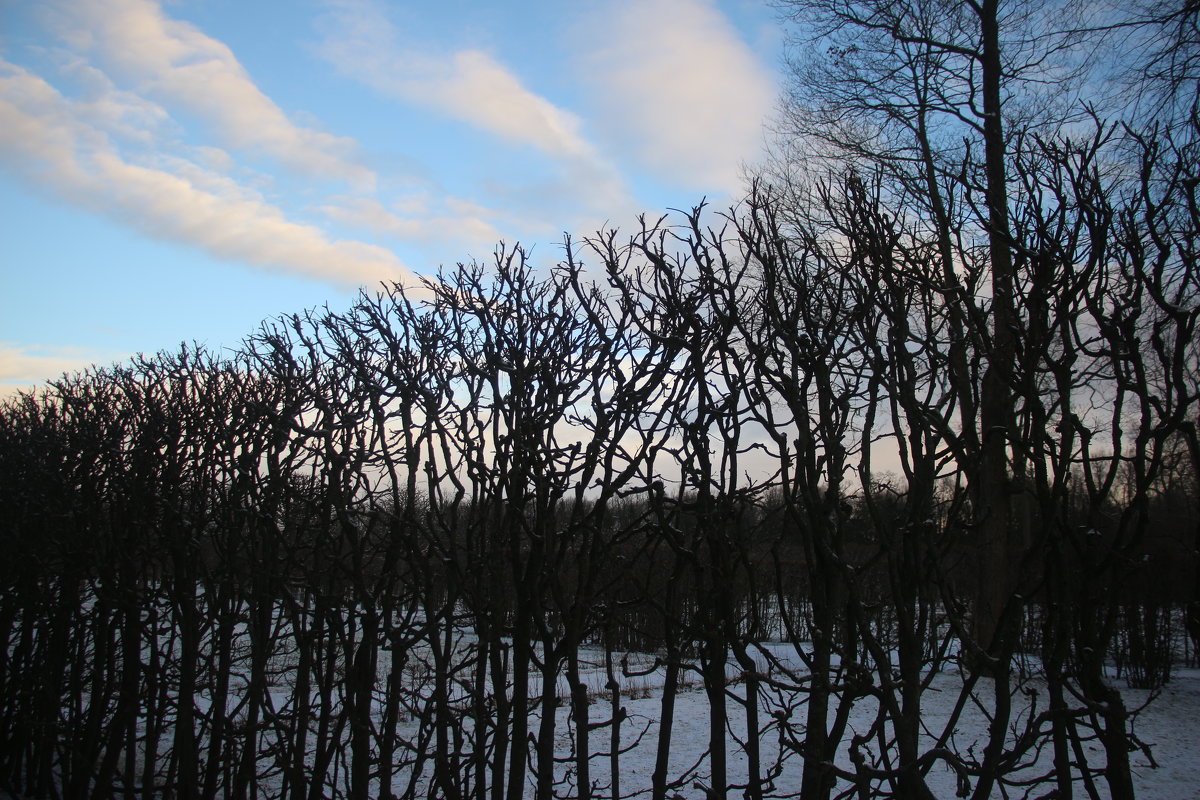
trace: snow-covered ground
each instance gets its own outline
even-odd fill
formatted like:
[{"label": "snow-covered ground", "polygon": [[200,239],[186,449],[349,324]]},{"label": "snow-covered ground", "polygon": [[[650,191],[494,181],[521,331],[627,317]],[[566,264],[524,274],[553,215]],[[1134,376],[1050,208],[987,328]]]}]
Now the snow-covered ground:
[{"label": "snow-covered ground", "polygon": [[[1178,671],[1161,693],[1139,717],[1135,725],[1135,734],[1150,746],[1157,769],[1142,752],[1131,754],[1139,798],[1143,800],[1195,800],[1200,797],[1200,669],[1184,669]],[[1145,692],[1127,690],[1123,693],[1132,701],[1146,696]]]},{"label": "snow-covered ground", "polygon": [[[1136,715],[1132,732],[1147,748],[1130,753],[1137,795],[1141,800],[1200,800],[1200,669],[1177,669],[1170,683],[1153,697],[1150,692],[1126,688],[1123,680],[1112,676],[1129,710],[1145,707]],[[647,674],[624,678],[618,666],[619,703],[629,715],[621,727],[621,746],[631,748],[620,756],[621,795],[649,797],[662,699],[663,670],[650,668]],[[685,671],[676,701],[669,776],[689,775],[676,794],[682,798],[703,797],[708,781],[709,702],[698,675]],[[729,783],[745,785],[748,763],[738,741],[745,738],[745,714],[735,699],[744,697],[744,685],[732,660],[729,666],[727,751]],[[923,723],[931,738],[943,728],[962,690],[962,676],[952,668],[936,676],[923,696]],[[591,689],[590,723],[604,723],[612,718],[611,694],[606,690],[602,652],[586,653],[584,679]],[[987,718],[969,703],[954,732],[955,750],[981,752],[987,737]],[[598,727],[590,736],[592,779],[606,795],[609,789],[609,727]],[[768,793],[785,796],[799,791],[803,764],[798,754],[784,747],[783,768]],[[868,730],[878,710],[874,703],[859,701],[851,714],[847,736],[839,753],[838,766],[852,769],[847,743],[851,735]],[[560,697],[557,754],[562,759],[572,750],[567,683],[561,677],[556,693]],[[954,798],[958,787],[955,773],[941,760],[933,766],[927,781],[937,798]],[[1039,692],[1037,707],[1044,710],[1047,696],[1039,680],[1028,678],[1014,699],[1014,724],[1023,723],[1029,712],[1030,691]],[[1016,779],[1046,778],[1054,772],[1049,746],[1025,761]],[[556,769],[558,796],[573,796],[572,764],[564,762]],[[760,736],[764,770],[781,754],[778,735]],[[759,724],[768,724],[772,712],[780,709],[769,691],[764,691]],[[654,665],[650,657],[629,654],[629,672],[639,672]],[[1097,741],[1083,744],[1094,767],[1105,762]],[[790,645],[766,644],[785,665]],[[1009,788],[1007,794],[996,788],[992,797],[1023,797],[1023,792]],[[992,693],[985,681],[974,692],[986,702]],[[1041,797],[1053,787],[1044,781],[1029,797]],[[531,697],[540,694],[542,688],[534,676],[530,688]],[[1096,782],[1102,798],[1108,796],[1103,779]],[[766,672],[766,664],[760,657],[758,666]],[[529,728],[536,731],[537,721],[532,719]],[[729,797],[741,797],[741,791],[733,791]],[[1077,796],[1086,796],[1080,783]]]},{"label": "snow-covered ground", "polygon": [[[1115,680],[1127,707],[1134,710],[1151,701],[1137,716],[1132,729],[1149,750],[1130,753],[1139,800],[1200,800],[1200,669],[1179,669],[1165,688],[1152,699],[1148,692],[1125,688],[1122,680]],[[650,787],[655,755],[656,720],[661,698],[661,671],[631,680],[632,696],[622,697],[621,704],[631,716],[623,729],[623,744],[632,741],[644,726],[649,728],[640,745],[621,757],[621,792],[648,791]],[[678,775],[699,762],[696,779],[680,790],[680,797],[702,797],[701,787],[707,787],[707,764],[702,757],[708,744],[708,700],[700,683],[695,679],[676,698],[671,775]],[[937,676],[924,696],[923,722],[928,730],[939,731],[958,697],[962,678],[954,671]],[[746,759],[732,737],[742,738],[746,728],[740,707],[730,702],[729,779],[732,784],[745,783]],[[976,741],[980,752],[986,739],[986,720],[978,711],[964,715],[956,734],[960,751]],[[930,772],[929,785],[937,798],[956,797],[956,777],[950,768],[939,761]],[[793,754],[774,783],[775,794],[798,792],[803,762]],[[867,730],[876,710],[874,704],[860,703],[850,719],[850,733]],[[1052,773],[1051,758],[1048,746],[1038,760],[1031,760],[1021,774],[1028,777]],[[600,690],[590,718],[601,722],[610,716],[608,697]],[[779,750],[777,742],[767,739],[762,742],[764,764],[775,757]],[[608,778],[607,759],[593,759],[593,777]],[[1097,764],[1104,763],[1098,742],[1084,745]],[[563,750],[569,747],[564,709],[560,732]],[[593,737],[593,748],[607,743],[607,729]],[[840,766],[851,767],[845,747],[839,757]],[[992,797],[1021,797],[1010,789],[1006,796],[997,788]],[[736,683],[729,687],[733,695],[743,696]],[[1032,796],[1041,796],[1052,787],[1045,785]],[[1102,796],[1108,797],[1102,780],[1097,783]],[[1086,796],[1080,787],[1078,796]]]},{"label": "snow-covered ground", "polygon": [[[1137,737],[1148,745],[1156,766],[1140,751],[1130,754],[1139,800],[1200,800],[1200,670],[1182,670],[1134,723]],[[680,695],[676,702],[676,725],[673,773],[694,762],[707,746],[707,699],[699,686]],[[649,787],[654,758],[653,741],[649,735],[642,746],[623,757],[622,791]],[[926,723],[933,728],[950,713],[950,705],[957,696],[958,676],[944,675],[935,680],[925,701]],[[951,770],[940,763],[931,770],[929,783],[936,797],[955,798],[956,780]],[[778,792],[798,791],[802,763],[795,757],[775,784]],[[653,718],[658,702],[657,692],[644,700],[628,700],[623,704],[634,718]],[[733,748],[730,753],[730,782],[744,781],[745,758]],[[852,729],[864,729],[869,723],[867,715],[875,710],[864,706],[856,711],[851,723]],[[1126,689],[1121,693],[1131,708],[1146,700],[1147,692]],[[976,727],[963,733],[977,736],[982,744],[985,733],[982,719],[977,715],[969,719]],[[1050,771],[1049,752],[1027,771],[1031,774]],[[1099,756],[1099,744],[1085,745],[1093,755]],[[993,796],[1002,797],[998,789]]]},{"label": "snow-covered ground", "polygon": [[[1133,734],[1147,748],[1130,753],[1137,794],[1141,800],[1200,800],[1200,669],[1177,669],[1170,683],[1153,697],[1146,691],[1125,688],[1124,681],[1112,676],[1128,709],[1143,708],[1133,720]],[[654,768],[665,674],[650,655],[629,653],[626,674],[622,674],[618,658],[613,670],[620,689],[616,702],[627,713],[620,727],[619,771],[622,796],[648,797]],[[680,798],[703,798],[709,783],[709,701],[697,673],[685,669],[676,695],[669,776],[684,778],[675,794]],[[764,687],[759,708],[760,726],[769,726],[759,738],[764,771],[777,762],[782,766],[766,794],[784,797],[799,791],[803,765],[800,755],[782,743],[772,714],[784,714],[789,703],[797,730],[801,730],[803,691],[776,692]],[[591,777],[601,795],[609,794],[611,760],[608,756],[613,708],[603,651],[581,651],[584,680],[590,688],[589,721],[597,727],[590,733]],[[728,779],[734,786],[747,781],[747,760],[739,742],[745,739],[746,717],[738,698],[745,698],[745,684],[731,657],[727,670],[727,735]],[[922,697],[922,721],[930,739],[941,732],[961,694],[963,677],[951,666],[935,676]],[[556,791],[559,797],[572,797],[575,787],[569,693],[562,677],[554,691],[558,697]],[[988,733],[985,713],[968,703],[953,732],[952,749],[957,753],[981,752]],[[840,767],[851,769],[849,739],[870,729],[878,710],[873,701],[860,700],[854,707],[837,760]],[[1053,787],[1045,781],[1052,773],[1051,752],[1047,746],[1024,761],[1014,778],[1041,782],[1028,796],[1041,797]],[[417,705],[428,699],[429,676],[419,650],[408,652],[406,690]],[[1045,689],[1036,678],[1026,678],[1014,698],[1014,724],[1024,723],[1035,694],[1038,710],[1046,707]],[[936,762],[927,779],[936,798],[955,798],[957,786],[956,776],[943,761]],[[271,702],[277,710],[295,706],[294,685],[285,680],[271,685]],[[803,672],[791,644],[773,643],[761,645],[781,664]],[[399,725],[400,736],[416,743],[419,723],[413,714]],[[391,652],[381,651],[376,701],[381,700]],[[1098,742],[1082,743],[1094,767],[1105,760]],[[986,709],[991,692],[985,682],[974,689]],[[394,788],[402,792],[412,776],[402,772],[395,776]],[[458,643],[465,657],[475,637],[463,632]],[[209,710],[207,697],[202,692],[193,699],[201,715]],[[1009,788],[1007,795],[997,788],[992,797],[1023,797],[1025,792]],[[530,697],[542,695],[536,675],[531,675]],[[772,670],[760,652],[756,666],[762,674]],[[535,703],[529,730],[537,731],[539,709]],[[418,796],[425,794],[427,775],[417,778]],[[235,682],[230,708],[237,707],[240,681]],[[279,786],[261,785],[265,796],[274,796]],[[1108,796],[1102,779],[1097,784],[1102,796]],[[376,723],[382,721],[382,707],[376,708]],[[737,789],[729,797],[741,797]]]}]

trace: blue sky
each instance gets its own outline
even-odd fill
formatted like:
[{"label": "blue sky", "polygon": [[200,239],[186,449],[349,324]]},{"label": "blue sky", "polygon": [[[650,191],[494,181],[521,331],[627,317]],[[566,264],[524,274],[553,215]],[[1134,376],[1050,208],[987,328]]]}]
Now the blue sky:
[{"label": "blue sky", "polygon": [[433,273],[439,264],[489,256],[498,240],[532,245],[538,262],[553,263],[564,231],[583,236],[606,224],[628,227],[639,213],[693,205],[703,196],[720,205],[737,196],[741,164],[757,159],[777,94],[781,30],[763,0],[643,0],[382,2],[365,0],[0,0],[0,392],[29,385],[94,362],[103,364],[197,340],[215,349],[234,346],[266,318],[319,305],[344,306],[361,285]]}]

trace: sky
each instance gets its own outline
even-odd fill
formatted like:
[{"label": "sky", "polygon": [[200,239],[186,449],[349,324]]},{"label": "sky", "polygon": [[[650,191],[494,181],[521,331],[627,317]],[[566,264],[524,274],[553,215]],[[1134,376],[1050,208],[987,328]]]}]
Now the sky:
[{"label": "sky", "polygon": [[631,228],[639,214],[691,207],[705,197],[717,208],[737,199],[743,165],[761,158],[765,124],[776,104],[783,33],[765,0],[574,0],[391,2],[380,0],[0,0],[0,394],[72,371],[197,342],[217,351],[235,347],[265,320],[319,306],[345,307],[362,286],[414,281],[456,261],[488,260],[498,241],[523,243],[547,267],[561,257],[563,233],[583,237],[603,227]]}]

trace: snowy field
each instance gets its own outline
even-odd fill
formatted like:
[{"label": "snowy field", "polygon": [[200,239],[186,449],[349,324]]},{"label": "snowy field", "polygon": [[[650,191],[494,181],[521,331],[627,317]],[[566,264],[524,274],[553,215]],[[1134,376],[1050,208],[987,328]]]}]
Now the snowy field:
[{"label": "snowy field", "polygon": [[[1154,763],[1143,751],[1131,753],[1138,800],[1200,800],[1200,669],[1179,670],[1166,687],[1137,718],[1133,732],[1148,746]],[[706,748],[708,703],[699,684],[676,698],[675,772],[694,762]],[[622,758],[622,791],[648,790],[654,757],[652,736],[648,736],[641,746]],[[960,685],[959,676],[948,673],[936,679],[925,697],[926,725],[934,730],[949,714]],[[929,786],[938,798],[955,798],[956,783],[954,773],[940,762],[930,773]],[[798,757],[792,759],[774,787],[777,794],[799,791],[801,763]],[[643,700],[624,700],[631,717],[652,720],[658,706],[658,694],[653,691]],[[986,733],[984,720],[977,714],[966,720],[975,727],[961,726],[962,737],[977,737],[981,749]],[[730,780],[737,783],[744,779],[745,761],[736,747],[730,749]],[[874,710],[863,705],[853,712],[851,730],[866,729]],[[1147,701],[1149,692],[1127,689],[1118,681],[1128,707],[1135,708]],[[1047,747],[1043,758],[1026,769],[1028,775],[1051,773],[1050,754]],[[1093,743],[1086,746],[1099,759],[1099,745]],[[1098,788],[1107,797],[1102,780]],[[734,723],[742,717],[731,714]],[[997,789],[993,797],[1004,797]]]},{"label": "snowy field", "polygon": [[[1130,711],[1145,706],[1134,721],[1133,732],[1149,750],[1130,753],[1139,800],[1200,800],[1200,669],[1177,669],[1169,684],[1157,693],[1126,688],[1122,679],[1113,679]],[[621,793],[648,796],[654,763],[654,745],[662,675],[660,671],[626,681],[626,694],[619,700],[630,716],[623,729],[623,747],[644,732],[640,744],[621,757]],[[708,700],[699,681],[695,680],[676,697],[671,775],[680,775],[692,767],[697,775],[679,797],[704,797],[707,772],[704,756],[708,740]],[[924,724],[929,731],[940,730],[960,692],[961,676],[949,670],[936,678],[924,696]],[[744,718],[738,706],[730,702],[729,780],[735,785],[745,783],[746,765],[744,753],[733,740],[745,736]],[[981,751],[986,739],[986,721],[979,712],[966,714],[957,730],[958,749],[965,750],[975,741]],[[957,781],[952,770],[939,761],[929,773],[929,786],[937,798],[955,798]],[[771,789],[771,794],[786,795],[799,791],[802,761],[793,753]],[[877,708],[860,702],[851,714],[850,734],[868,729]],[[609,694],[601,688],[604,679],[598,672],[592,722],[610,719]],[[1030,761],[1020,774],[1029,778],[1053,773],[1049,746],[1038,760]],[[570,746],[565,705],[560,726],[560,750],[565,752]],[[763,759],[766,764],[779,752],[778,744],[763,740]],[[607,776],[607,759],[592,758],[593,775]],[[742,697],[734,668],[730,668],[731,694]],[[1103,761],[1099,743],[1084,745],[1099,764]],[[839,766],[852,767],[843,747]],[[1102,779],[1097,785],[1102,797],[1109,797]],[[1020,797],[1020,793],[1004,795],[998,788],[992,797]],[[1052,787],[1044,785],[1033,796],[1042,796]],[[982,685],[977,692],[986,697],[991,690]],[[741,791],[730,791],[730,797],[741,797]],[[1038,708],[1045,708],[1044,694]],[[1077,796],[1086,796],[1081,787]]]},{"label": "snowy field", "polygon": [[[619,778],[620,797],[649,797],[663,701],[664,671],[649,654],[614,654],[612,676],[620,687],[614,699],[603,650],[584,648],[581,652],[582,677],[589,688],[589,741],[591,780],[597,797],[610,797],[614,767]],[[1130,754],[1137,795],[1142,800],[1200,800],[1200,669],[1177,669],[1168,685],[1156,694],[1127,688],[1123,679],[1111,676],[1129,710],[1137,711],[1131,732],[1144,747]],[[704,798],[710,785],[709,746],[709,700],[696,670],[683,669],[675,699],[669,778],[679,782],[671,798]],[[766,797],[798,796],[804,762],[786,740],[780,720],[790,719],[790,735],[803,730],[804,691],[773,689],[761,681],[758,714],[762,768],[772,779],[763,787]],[[731,798],[740,798],[747,780],[745,690],[745,676],[730,657],[727,667],[726,748]],[[431,698],[432,672],[422,646],[409,651],[404,662],[406,705],[409,710],[396,727],[410,755],[429,734],[419,721]],[[926,751],[941,733],[963,691],[963,676],[949,664],[932,681],[922,696]],[[577,796],[570,694],[564,677],[560,677],[552,695],[557,696],[555,794],[563,798]],[[949,748],[958,754],[981,753],[987,740],[988,722],[981,708],[987,708],[992,689],[985,680],[974,687],[980,708],[968,702],[952,733]],[[1025,760],[1007,777],[1033,788],[994,790],[992,797],[1045,797],[1053,787],[1052,755],[1048,743]],[[756,663],[757,675],[790,681],[782,669],[803,672],[791,644],[767,643],[760,645]],[[1013,731],[1029,720],[1031,704],[1039,711],[1047,707],[1045,689],[1031,669],[1014,694]],[[873,700],[861,700],[854,705],[838,756],[838,766],[852,770],[849,741],[870,729],[879,711]],[[271,707],[282,716],[295,711],[297,700],[288,657],[281,658],[269,691]],[[393,791],[400,796],[409,788],[417,798],[428,795],[431,765],[426,761],[417,776],[402,767],[392,778]],[[956,798],[960,788],[955,773],[942,761],[936,761],[928,775],[928,784],[937,798]],[[385,678],[391,667],[389,650],[379,651],[372,727],[382,730]],[[466,682],[451,691],[450,704],[464,710],[458,723],[469,733],[471,696]],[[1086,740],[1083,745],[1093,766],[1105,763],[1100,743]],[[457,657],[470,658],[475,637],[464,632],[455,647]],[[202,718],[211,712],[211,697],[203,690],[193,697],[195,709]],[[244,686],[235,681],[227,709],[236,716]],[[611,758],[612,718],[619,718],[619,759]],[[265,798],[278,795],[281,788],[273,778],[258,785]],[[537,672],[530,674],[529,694],[532,699],[544,695]],[[537,731],[541,703],[535,702],[528,730]],[[272,733],[264,732],[259,753],[272,751]],[[1101,797],[1108,797],[1102,778],[1096,782]],[[529,774],[527,796],[533,795],[533,774]],[[1076,782],[1077,797],[1087,797],[1082,785]],[[343,691],[335,687],[335,704]],[[344,775],[331,786],[343,786]],[[869,758],[874,742],[865,745]],[[770,652],[774,667],[763,655]],[[837,791],[850,788],[842,782]]]},{"label": "snowy field", "polygon": [[[1179,670],[1170,683],[1138,717],[1133,730],[1149,748],[1153,761],[1143,751],[1130,754],[1139,800],[1200,800],[1200,669]],[[642,741],[620,757],[621,790],[624,795],[648,797],[654,764],[655,723],[661,697],[652,675],[629,687],[632,692],[619,700],[630,716],[623,729],[622,745],[627,748],[640,733]],[[702,688],[697,683],[677,695],[672,774],[678,775],[692,767],[696,775],[687,788],[677,791],[678,798],[703,797],[706,773],[705,752],[708,736],[708,702]],[[958,678],[948,674],[936,679],[926,700],[927,720],[932,728],[949,713],[948,703],[957,695]],[[951,769],[938,765],[929,773],[929,786],[938,798],[955,798],[956,782]],[[793,756],[774,784],[772,794],[799,792],[801,761]],[[729,755],[730,781],[744,782],[745,761],[743,752],[731,742]],[[592,718],[598,722],[608,718],[609,697],[602,690],[597,694]],[[607,783],[608,758],[593,756],[592,771]],[[850,726],[856,730],[869,724],[867,707],[856,710]],[[1149,693],[1126,689],[1123,694],[1131,707],[1145,701]],[[560,749],[564,751],[570,746],[564,704]],[[1030,774],[1050,771],[1048,755],[1029,769]],[[745,728],[736,724],[743,717],[734,714],[731,733],[740,737]],[[963,735],[983,737],[983,723],[976,715],[977,728]],[[763,755],[774,756],[778,749],[767,746]],[[0,791],[0,798],[18,800],[22,799]],[[1099,756],[1096,743],[1087,747]],[[1107,797],[1102,781],[1099,786],[1102,796]],[[998,789],[992,797],[1004,797]],[[400,791],[404,786],[398,781],[395,788]],[[601,738],[607,741],[607,732],[601,732]]]},{"label": "snowy field", "polygon": [[[1138,799],[1145,800],[1200,800],[1200,669],[1177,669],[1168,685],[1156,693],[1129,688],[1119,676],[1111,676],[1130,712],[1139,709],[1131,730],[1146,748],[1130,753]],[[618,704],[628,714],[621,726],[620,789],[622,797],[649,797],[662,697],[663,670],[654,668],[652,656],[632,653],[627,654],[627,671],[644,675],[623,676],[617,666]],[[708,787],[709,702],[698,674],[684,669],[676,698],[669,776],[688,776],[672,798],[703,798]],[[591,772],[598,796],[609,796],[611,763],[609,742],[614,708],[600,651],[584,651],[584,679],[590,688],[590,723],[598,726],[591,736]],[[727,754],[730,785],[737,787],[746,784],[747,761],[740,743],[746,738],[745,714],[738,700],[745,698],[742,674],[729,659]],[[942,728],[960,694],[964,679],[952,666],[934,678],[923,698],[923,723],[930,743]],[[798,753],[781,746],[769,730],[759,737],[764,770],[779,758],[783,769],[764,791],[770,796],[790,796],[799,792],[803,763]],[[561,676],[555,692],[559,699],[556,756],[564,761],[556,771],[556,796],[575,797],[573,768],[566,757],[573,749],[568,686]],[[1033,758],[1027,759],[1012,778],[1043,781],[1030,795],[997,788],[991,797],[1043,797],[1052,787],[1052,755],[1048,744]],[[969,704],[954,732],[954,750],[981,752],[987,739],[987,718]],[[839,753],[838,765],[852,770],[847,744],[851,736],[868,730],[878,710],[874,703],[859,701],[851,713],[847,736]],[[958,788],[954,772],[940,760],[929,772],[928,783],[936,798],[955,798]],[[1023,723],[1029,713],[1030,692],[1039,690],[1040,681],[1027,677],[1014,698],[1013,726]],[[793,705],[798,697],[763,691],[758,716],[764,725],[790,701]],[[789,645],[773,643],[761,645],[784,665],[799,667]],[[1104,763],[1099,742],[1083,744],[1093,765]],[[986,701],[993,691],[986,681],[976,686],[975,694]],[[530,681],[530,697],[540,696],[543,690],[535,672]],[[1035,702],[1039,710],[1046,707],[1044,685]],[[1101,797],[1109,797],[1103,778],[1095,783]],[[393,788],[402,792],[409,776],[401,775]],[[765,674],[769,669],[760,655],[758,664]],[[1077,797],[1087,797],[1083,787],[1077,783]],[[416,723],[404,733],[416,737]],[[741,797],[741,789],[732,789],[729,797]],[[530,775],[528,797],[533,795],[533,779]],[[529,730],[537,729],[536,710]],[[792,711],[801,718],[804,707]]]}]

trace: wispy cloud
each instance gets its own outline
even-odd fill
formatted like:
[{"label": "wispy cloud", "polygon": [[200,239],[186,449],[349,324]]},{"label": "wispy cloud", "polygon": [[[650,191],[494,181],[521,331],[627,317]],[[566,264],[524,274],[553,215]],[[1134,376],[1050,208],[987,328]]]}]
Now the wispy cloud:
[{"label": "wispy cloud", "polygon": [[442,113],[512,142],[536,148],[551,156],[571,158],[595,158],[594,148],[581,134],[581,119],[525,87],[519,78],[492,56],[479,50],[466,49],[446,54],[426,52],[413,43],[403,42],[381,7],[368,0],[338,0],[331,5],[326,37],[320,49],[323,56],[344,74],[362,82],[386,95],[438,109]]},{"label": "wispy cloud", "polygon": [[53,18],[59,33],[75,52],[97,60],[107,71],[138,94],[170,107],[184,108],[205,120],[228,147],[271,156],[288,168],[304,174],[344,180],[360,188],[369,188],[374,183],[374,173],[353,159],[354,140],[295,124],[274,101],[261,91],[227,45],[212,38],[188,22],[169,18],[154,0],[55,0]]},{"label": "wispy cloud", "polygon": [[110,363],[113,359],[106,355],[88,352],[78,347],[62,347],[35,345],[26,345],[0,342],[0,396],[14,393],[20,389],[27,389],[63,374],[80,371],[94,364]]},{"label": "wispy cloud", "polygon": [[433,200],[427,195],[406,197],[389,206],[374,198],[350,196],[333,197],[320,210],[337,222],[406,241],[431,242],[456,245],[467,248],[480,245],[493,246],[503,235],[487,218],[496,216],[495,212],[465,201],[448,199],[441,210],[433,208]]},{"label": "wispy cloud", "polygon": [[360,242],[332,240],[316,226],[289,220],[283,212],[237,182],[181,156],[152,155],[139,163],[124,157],[107,132],[88,121],[88,111],[66,97],[40,77],[0,59],[0,163],[33,184],[52,190],[65,200],[136,227],[155,238],[189,244],[216,256],[344,284],[405,278],[407,271],[392,251]]},{"label": "wispy cloud", "polygon": [[328,4],[332,10],[322,30],[327,33],[319,51],[340,72],[395,100],[428,108],[487,133],[511,145],[526,147],[545,157],[552,177],[527,186],[487,186],[499,196],[506,194],[531,208],[530,198],[539,197],[543,206],[552,206],[560,217],[570,208],[594,215],[601,209],[619,216],[635,207],[625,180],[616,167],[587,137],[580,116],[557,105],[524,84],[516,74],[494,56],[477,49],[438,52],[423,44],[405,40],[378,4],[370,0],[334,0]]},{"label": "wispy cloud", "polygon": [[660,176],[703,191],[738,189],[741,162],[755,159],[762,145],[762,123],[772,110],[778,92],[773,78],[712,0],[622,0],[590,13],[575,35],[581,75],[594,97],[596,127],[621,151],[635,154],[642,167]]}]

